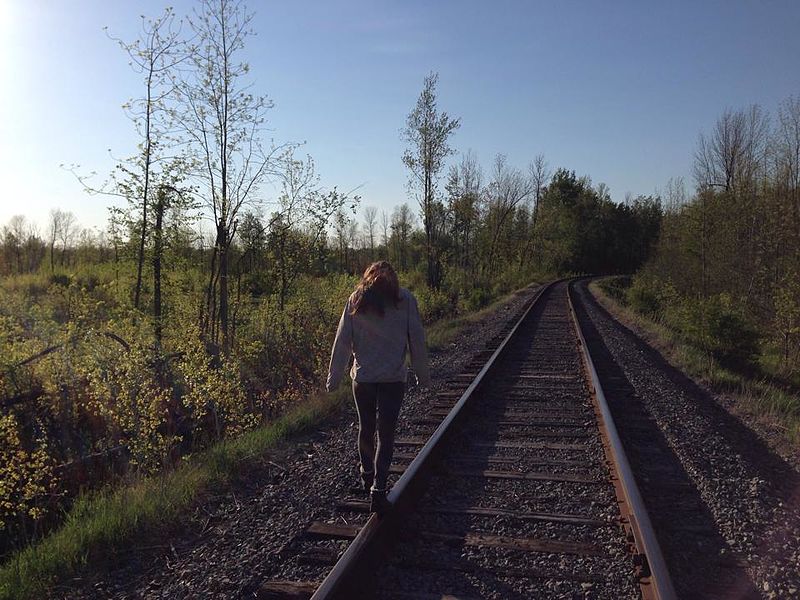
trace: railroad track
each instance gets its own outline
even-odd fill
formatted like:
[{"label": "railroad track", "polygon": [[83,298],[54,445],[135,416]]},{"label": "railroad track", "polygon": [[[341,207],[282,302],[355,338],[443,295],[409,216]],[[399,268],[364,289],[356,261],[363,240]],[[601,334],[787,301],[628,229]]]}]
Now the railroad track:
[{"label": "railroad track", "polygon": [[416,434],[398,439],[392,471],[400,477],[389,496],[394,508],[384,518],[373,514],[365,522],[366,501],[342,498],[337,522],[314,522],[304,535],[320,544],[305,551],[312,561],[331,562],[339,556],[343,544],[350,543],[323,581],[276,581],[263,584],[259,596],[267,598],[357,598],[637,598],[675,598],[674,591],[608,409],[571,304],[567,281],[543,287],[523,315],[469,364],[468,371],[450,381],[447,390],[438,394],[427,415],[415,420]]}]

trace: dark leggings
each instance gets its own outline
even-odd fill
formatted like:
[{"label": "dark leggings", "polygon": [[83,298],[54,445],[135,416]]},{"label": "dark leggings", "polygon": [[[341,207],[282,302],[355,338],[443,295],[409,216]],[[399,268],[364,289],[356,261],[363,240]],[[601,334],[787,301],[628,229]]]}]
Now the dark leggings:
[{"label": "dark leggings", "polygon": [[[361,464],[361,477],[367,483],[373,481],[373,489],[381,490],[385,489],[393,452],[395,431],[397,421],[404,394],[404,382],[378,383],[353,382],[353,392],[359,419],[359,431],[358,448]],[[376,423],[377,425],[377,452],[375,444]]]}]

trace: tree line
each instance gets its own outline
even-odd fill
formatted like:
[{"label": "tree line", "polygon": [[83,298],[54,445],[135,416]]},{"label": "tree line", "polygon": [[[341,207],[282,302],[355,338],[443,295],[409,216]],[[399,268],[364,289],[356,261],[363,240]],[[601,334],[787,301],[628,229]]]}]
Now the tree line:
[{"label": "tree line", "polygon": [[800,354],[800,99],[792,96],[781,102],[773,115],[757,105],[723,111],[709,131],[700,133],[694,157],[694,190],[690,197],[682,180],[671,180],[664,191],[665,213],[655,254],[634,283],[633,298],[641,309],[676,323],[685,333],[724,360],[748,368],[760,366],[788,377],[796,375]]}]

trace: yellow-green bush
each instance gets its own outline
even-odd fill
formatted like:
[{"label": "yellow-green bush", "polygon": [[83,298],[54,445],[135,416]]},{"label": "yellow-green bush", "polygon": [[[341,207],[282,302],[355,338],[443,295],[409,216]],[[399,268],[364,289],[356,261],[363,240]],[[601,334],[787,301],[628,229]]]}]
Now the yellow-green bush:
[{"label": "yellow-green bush", "polygon": [[0,415],[0,532],[24,523],[26,519],[36,522],[46,515],[49,492],[54,489],[56,481],[53,470],[54,464],[45,441],[39,438],[34,440],[32,444],[24,444],[20,434],[20,425],[13,414]]}]

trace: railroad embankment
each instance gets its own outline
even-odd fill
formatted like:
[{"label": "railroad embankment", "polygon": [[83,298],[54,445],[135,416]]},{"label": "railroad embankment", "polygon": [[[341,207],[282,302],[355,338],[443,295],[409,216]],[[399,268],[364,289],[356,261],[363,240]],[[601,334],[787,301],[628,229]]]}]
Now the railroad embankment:
[{"label": "railroad embankment", "polygon": [[607,311],[663,356],[670,364],[684,372],[700,385],[708,388],[722,405],[750,424],[779,453],[800,468],[800,390],[771,380],[766,376],[751,372],[747,373],[724,365],[710,353],[688,339],[674,328],[663,322],[659,322],[636,311],[626,304],[618,283],[618,278],[612,277],[595,280],[588,287],[592,294]]}]

